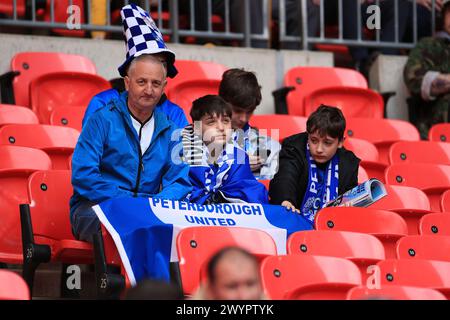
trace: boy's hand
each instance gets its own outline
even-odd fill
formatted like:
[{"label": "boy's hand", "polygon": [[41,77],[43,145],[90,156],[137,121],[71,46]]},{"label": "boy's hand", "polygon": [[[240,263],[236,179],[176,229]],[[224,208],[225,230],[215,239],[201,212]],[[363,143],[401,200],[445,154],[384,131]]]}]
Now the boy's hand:
[{"label": "boy's hand", "polygon": [[252,172],[257,171],[261,168],[262,164],[261,158],[259,156],[249,155],[249,161]]},{"label": "boy's hand", "polygon": [[290,201],[285,200],[280,204],[289,210],[294,211],[292,212],[296,212],[300,214],[300,210],[296,208],[295,207]]}]

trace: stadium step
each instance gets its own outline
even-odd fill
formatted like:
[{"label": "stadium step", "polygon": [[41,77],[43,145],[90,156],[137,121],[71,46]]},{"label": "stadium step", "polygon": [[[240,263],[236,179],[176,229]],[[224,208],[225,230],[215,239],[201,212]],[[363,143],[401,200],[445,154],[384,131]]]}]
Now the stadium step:
[{"label": "stadium step", "polygon": [[[65,284],[63,289],[61,286],[61,277],[63,265],[60,263],[49,263],[45,264],[41,264],[36,271],[33,291],[32,295],[32,299],[41,300],[53,300],[88,299],[96,299],[97,295],[96,293],[95,274],[92,267],[87,265],[79,265],[81,273],[80,290],[75,289],[70,290]],[[7,269],[22,275],[22,269],[20,265],[9,265]],[[75,285],[73,278],[69,279],[66,276],[65,281]],[[73,272],[66,275],[69,277],[74,274]]]}]

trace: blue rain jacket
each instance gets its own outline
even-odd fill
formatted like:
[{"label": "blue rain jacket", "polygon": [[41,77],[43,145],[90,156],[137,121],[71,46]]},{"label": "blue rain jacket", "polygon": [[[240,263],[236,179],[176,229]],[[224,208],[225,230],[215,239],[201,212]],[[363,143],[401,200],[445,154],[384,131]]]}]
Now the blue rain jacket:
[{"label": "blue rain jacket", "polygon": [[83,201],[87,200],[97,203],[113,198],[128,197],[154,197],[178,200],[183,200],[192,189],[189,179],[189,167],[186,163],[172,161],[172,156],[180,143],[179,139],[172,139],[172,132],[178,128],[161,110],[155,108],[153,115],[155,119],[155,128],[149,148],[141,156],[139,137],[131,122],[131,118],[127,106],[127,99],[128,93],[124,92],[120,96],[92,114],[83,129],[75,149],[72,160],[72,183],[74,190],[70,203],[71,215]]}]

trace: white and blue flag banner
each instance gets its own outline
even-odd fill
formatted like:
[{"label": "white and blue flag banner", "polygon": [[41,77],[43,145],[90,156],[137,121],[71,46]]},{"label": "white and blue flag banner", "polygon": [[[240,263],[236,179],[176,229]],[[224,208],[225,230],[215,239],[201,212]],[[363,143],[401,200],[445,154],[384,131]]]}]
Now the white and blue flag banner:
[{"label": "white and blue flag banner", "polygon": [[214,226],[243,227],[263,230],[272,236],[277,246],[277,252],[281,255],[286,253],[286,239],[293,232],[313,229],[313,225],[301,215],[297,215],[281,206],[253,204],[229,203],[205,205],[157,198],[123,198],[109,200],[93,207],[101,222],[112,236],[131,284],[135,285],[137,281],[146,278],[170,280],[169,263],[178,261],[176,246],[176,237],[181,229],[194,226]]}]

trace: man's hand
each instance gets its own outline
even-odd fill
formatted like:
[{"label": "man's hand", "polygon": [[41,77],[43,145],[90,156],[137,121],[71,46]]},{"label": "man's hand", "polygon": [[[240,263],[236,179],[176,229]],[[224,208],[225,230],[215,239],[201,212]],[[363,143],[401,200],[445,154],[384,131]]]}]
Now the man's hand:
[{"label": "man's hand", "polygon": [[296,212],[300,214],[300,210],[296,208],[295,207],[290,201],[285,200],[280,204],[289,210],[294,211],[292,212]]},{"label": "man's hand", "polygon": [[450,74],[440,74],[433,82],[431,86],[431,95],[434,96],[438,96],[442,94],[446,94],[446,93],[450,92]]},{"label": "man's hand", "polygon": [[250,165],[252,172],[254,172],[260,170],[261,166],[262,166],[262,162],[260,157],[258,156],[249,155],[249,159]]}]

